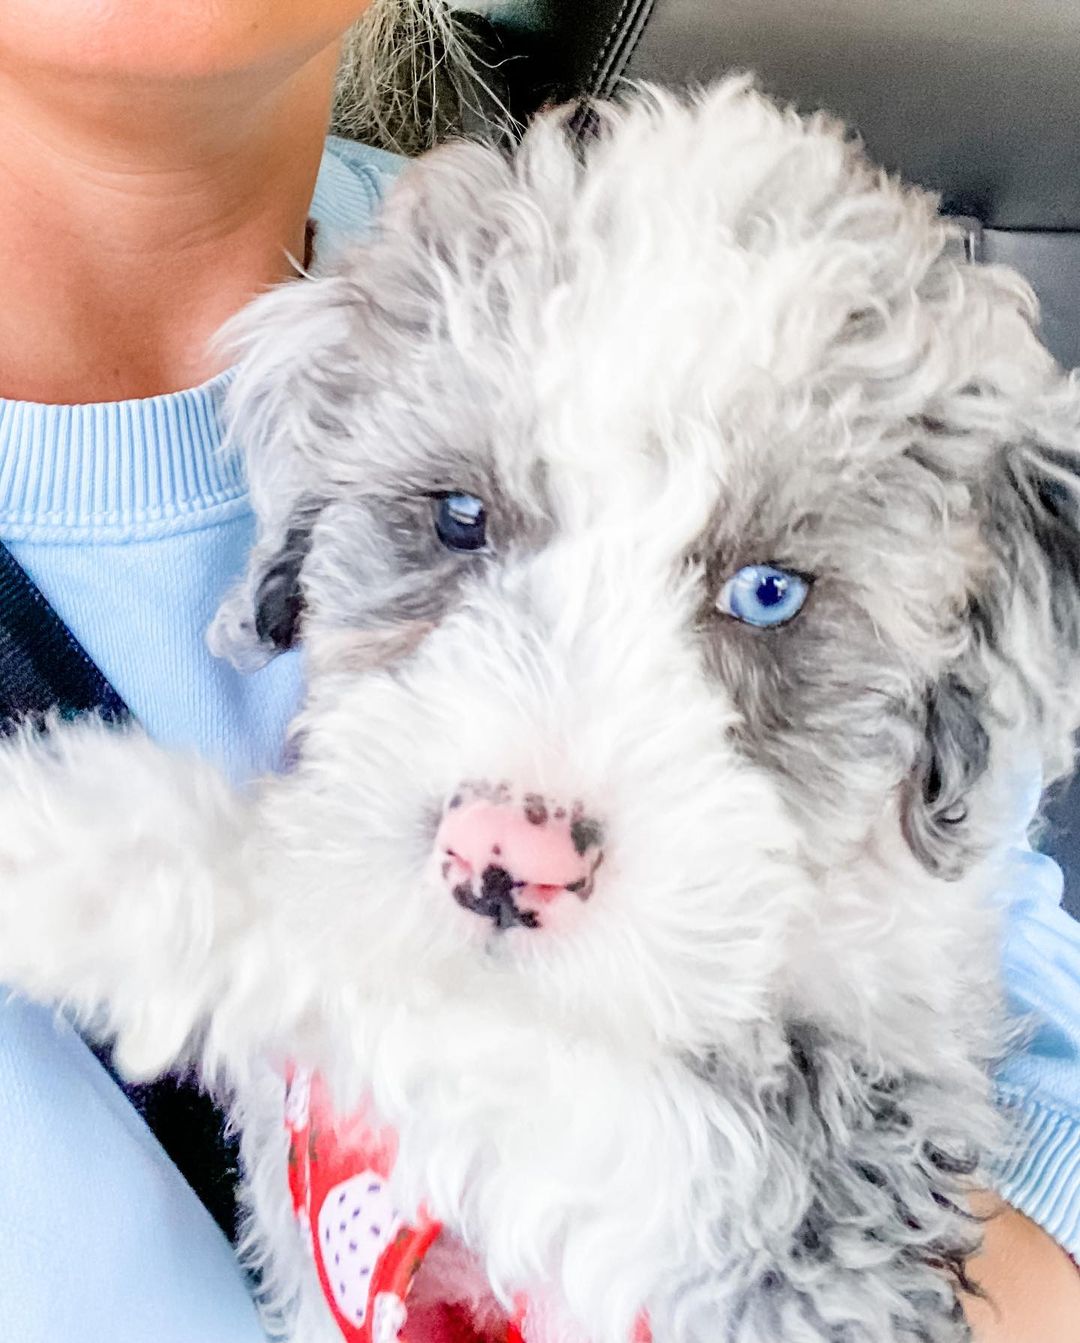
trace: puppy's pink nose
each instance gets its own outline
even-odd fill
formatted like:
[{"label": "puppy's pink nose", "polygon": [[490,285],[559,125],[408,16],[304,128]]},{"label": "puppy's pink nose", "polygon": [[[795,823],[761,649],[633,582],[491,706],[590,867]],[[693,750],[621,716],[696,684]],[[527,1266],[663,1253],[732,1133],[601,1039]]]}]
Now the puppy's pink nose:
[{"label": "puppy's pink nose", "polygon": [[463,789],[449,803],[435,839],[441,877],[459,905],[494,921],[498,928],[541,926],[540,909],[568,892],[584,902],[592,894],[594,874],[602,858],[602,834],[598,823],[587,817],[581,804],[565,807],[548,801],[535,793],[517,799],[505,788],[494,790],[483,787]]}]

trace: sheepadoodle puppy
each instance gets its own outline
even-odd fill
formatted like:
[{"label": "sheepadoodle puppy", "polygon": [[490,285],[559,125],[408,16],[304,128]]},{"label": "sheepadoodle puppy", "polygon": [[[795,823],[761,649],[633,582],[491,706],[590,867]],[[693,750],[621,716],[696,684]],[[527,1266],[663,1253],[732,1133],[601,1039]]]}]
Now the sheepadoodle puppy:
[{"label": "sheepadoodle puppy", "polygon": [[108,1037],[135,1078],[191,1061],[233,1096],[269,1320],[291,1343],[438,1338],[464,1324],[485,1338],[630,1343],[960,1343],[965,1261],[980,1239],[966,1200],[999,1149],[987,1075],[1007,1035],[996,970],[1002,847],[1018,837],[1017,789],[1066,768],[1080,697],[1079,394],[1036,340],[1032,294],[1012,272],[967,264],[930,198],[877,172],[833,122],[796,117],[736,80],[689,99],[644,91],[624,106],[543,115],[514,154],[458,143],[418,162],[393,190],[378,232],[332,275],[279,287],[244,314],[230,416],[247,459],[259,530],[248,573],[211,630],[212,648],[247,669],[302,643],[308,688],[283,775],[238,792],[207,766],[99,724],[16,738],[0,756],[0,978],[22,992],[63,1002]]}]

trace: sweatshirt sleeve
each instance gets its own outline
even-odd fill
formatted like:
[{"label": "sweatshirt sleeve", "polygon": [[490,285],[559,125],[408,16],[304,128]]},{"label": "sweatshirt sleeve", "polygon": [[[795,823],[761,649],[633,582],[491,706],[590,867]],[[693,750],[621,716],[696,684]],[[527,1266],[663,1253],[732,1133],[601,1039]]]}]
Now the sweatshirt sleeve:
[{"label": "sweatshirt sleeve", "polygon": [[1013,1009],[1028,1018],[1032,1028],[1025,1048],[1011,1056],[998,1072],[998,1097],[1013,1119],[1016,1142],[997,1183],[1004,1199],[1047,1231],[1075,1259],[1080,1260],[1080,924],[1062,908],[1063,874],[1053,860],[1020,842],[1010,851],[1006,874],[1006,916],[1003,955],[1005,981]]}]

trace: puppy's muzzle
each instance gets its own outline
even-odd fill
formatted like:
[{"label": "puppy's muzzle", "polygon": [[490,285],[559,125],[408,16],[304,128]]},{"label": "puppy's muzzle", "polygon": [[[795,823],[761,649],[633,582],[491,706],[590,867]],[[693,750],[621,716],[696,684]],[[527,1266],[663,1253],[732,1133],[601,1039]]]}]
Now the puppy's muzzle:
[{"label": "puppy's muzzle", "polygon": [[492,922],[498,930],[542,927],[544,912],[557,902],[571,898],[584,902],[592,895],[596,873],[603,858],[603,831],[579,803],[561,804],[534,792],[517,796],[508,785],[465,784],[450,798],[437,833],[435,847],[440,877],[458,906]]}]

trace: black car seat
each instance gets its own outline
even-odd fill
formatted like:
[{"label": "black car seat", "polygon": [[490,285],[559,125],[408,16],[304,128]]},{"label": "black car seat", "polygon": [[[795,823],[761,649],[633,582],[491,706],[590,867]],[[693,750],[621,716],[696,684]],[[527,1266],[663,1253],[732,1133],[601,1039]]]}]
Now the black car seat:
[{"label": "black car seat", "polygon": [[[889,168],[940,193],[946,211],[965,217],[972,260],[1010,262],[1026,275],[1042,302],[1042,337],[1064,367],[1080,366],[1080,2],[1074,0],[752,0],[489,0],[483,11],[500,53],[498,71],[509,108],[521,121],[544,102],[610,94],[635,78],[680,86],[703,82],[732,70],[754,70],[766,89],[806,109],[825,108],[842,116],[861,136],[872,156]],[[1043,847],[1058,859],[1066,873],[1066,905],[1080,918],[1080,788],[1080,782],[1061,792],[1051,805]]]}]

